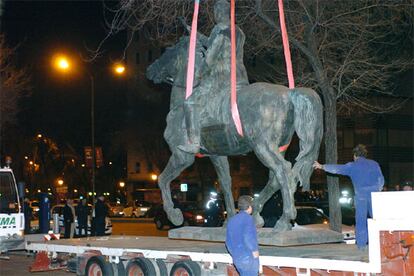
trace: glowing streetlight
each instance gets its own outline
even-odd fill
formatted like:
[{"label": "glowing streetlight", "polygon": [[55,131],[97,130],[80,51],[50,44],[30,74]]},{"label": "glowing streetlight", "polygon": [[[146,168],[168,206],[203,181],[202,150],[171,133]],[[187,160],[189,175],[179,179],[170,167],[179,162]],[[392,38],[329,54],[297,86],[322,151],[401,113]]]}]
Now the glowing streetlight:
[{"label": "glowing streetlight", "polygon": [[125,73],[125,66],[121,64],[115,64],[113,68],[114,68],[114,72],[119,75],[121,75]]},{"label": "glowing streetlight", "polygon": [[119,187],[122,188],[126,187],[125,186],[125,182],[124,181],[120,181],[119,183]]},{"label": "glowing streetlight", "polygon": [[[95,139],[95,74],[87,69],[86,72],[89,76],[90,82],[91,109],[91,145],[92,155],[91,178],[93,201],[94,202],[96,193],[95,190],[95,181],[96,175],[95,177],[96,162]],[[62,55],[57,55],[59,56],[55,56],[54,62],[54,66],[61,71],[65,72],[69,70],[71,66],[70,60],[66,57]],[[125,66],[120,63],[116,63],[113,67],[114,72],[118,75],[122,75],[125,71]],[[86,165],[82,164],[82,168]]]},{"label": "glowing streetlight", "polygon": [[151,179],[154,181],[156,181],[158,177],[156,174],[151,174]]},{"label": "glowing streetlight", "polygon": [[54,58],[54,67],[61,71],[68,71],[70,68],[70,63],[69,59],[65,56],[63,56],[61,55]]},{"label": "glowing streetlight", "polygon": [[61,179],[60,179],[57,181],[58,185],[61,185],[59,186],[63,185],[64,181]]}]

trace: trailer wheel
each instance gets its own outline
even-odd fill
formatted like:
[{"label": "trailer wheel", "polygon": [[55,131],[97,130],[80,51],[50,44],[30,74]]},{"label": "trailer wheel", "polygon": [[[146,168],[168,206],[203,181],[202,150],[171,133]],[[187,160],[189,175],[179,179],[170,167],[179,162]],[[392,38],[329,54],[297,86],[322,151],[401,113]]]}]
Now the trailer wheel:
[{"label": "trailer wheel", "polygon": [[160,274],[160,276],[168,276],[168,272],[167,267],[164,261],[160,259],[156,259],[156,263],[158,267]]},{"label": "trailer wheel", "polygon": [[158,230],[162,230],[163,229],[163,225],[161,221],[157,219],[158,220],[155,220],[156,227]]},{"label": "trailer wheel", "polygon": [[139,257],[128,262],[128,264],[126,268],[126,276],[151,276],[156,275],[156,272],[154,267],[152,263],[149,259],[143,257]]},{"label": "trailer wheel", "polygon": [[112,266],[110,263],[106,262],[102,256],[94,256],[89,259],[86,266],[85,271],[85,276],[112,276],[114,275],[113,271]]},{"label": "trailer wheel", "polygon": [[171,270],[170,275],[171,276],[200,276],[201,274],[201,269],[199,265],[195,262],[190,260],[187,260],[183,261],[179,261],[174,264]]}]

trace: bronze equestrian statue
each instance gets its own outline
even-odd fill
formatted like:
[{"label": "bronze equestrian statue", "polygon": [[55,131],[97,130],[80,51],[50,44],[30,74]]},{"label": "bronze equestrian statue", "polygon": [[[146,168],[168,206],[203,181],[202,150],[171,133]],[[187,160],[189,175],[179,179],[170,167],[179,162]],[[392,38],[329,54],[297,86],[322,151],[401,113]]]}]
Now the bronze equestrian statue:
[{"label": "bronze equestrian statue", "polygon": [[[323,131],[322,118],[322,103],[316,92],[308,88],[296,88],[291,90],[284,86],[267,83],[255,83],[239,88],[237,99],[244,136],[239,136],[233,123],[230,110],[230,94],[228,89],[199,93],[204,96],[197,99],[201,107],[199,115],[201,130],[200,152],[210,158],[217,172],[224,196],[227,214],[231,218],[235,213],[234,202],[231,190],[231,180],[227,156],[244,154],[253,151],[261,162],[269,169],[269,180],[254,202],[254,216],[258,225],[263,225],[263,221],[259,214],[264,204],[277,190],[281,189],[283,200],[283,214],[274,227],[278,232],[291,229],[291,222],[296,216],[293,197],[298,181],[303,186],[304,190],[309,189],[313,162],[317,159]],[[182,37],[177,44],[167,49],[147,70],[147,77],[156,83],[166,82],[172,84],[170,111],[167,117],[167,126],[163,135],[172,153],[167,165],[158,178],[165,210],[171,222],[178,226],[184,222],[181,211],[175,208],[171,197],[170,182],[180,175],[183,170],[193,164],[195,155],[178,149],[178,146],[188,143],[184,112],[184,105],[189,37]],[[194,83],[194,94],[198,93],[197,89],[204,87],[203,80],[205,49],[199,41],[196,48],[196,55]],[[300,140],[300,150],[294,165],[284,159],[284,152],[279,152],[279,147],[289,144],[295,131]],[[220,87],[220,84],[210,84],[210,87]]]}]

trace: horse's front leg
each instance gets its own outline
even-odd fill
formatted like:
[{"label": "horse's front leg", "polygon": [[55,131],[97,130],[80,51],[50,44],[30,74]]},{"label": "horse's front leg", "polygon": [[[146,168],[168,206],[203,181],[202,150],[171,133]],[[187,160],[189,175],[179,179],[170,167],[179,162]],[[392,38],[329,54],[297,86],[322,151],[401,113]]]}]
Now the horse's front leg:
[{"label": "horse's front leg", "polygon": [[234,199],[232,194],[231,185],[231,178],[229,164],[227,157],[223,156],[209,156],[214,166],[218,176],[219,182],[223,191],[224,198],[227,215],[227,219],[235,215],[236,211],[235,212]]},{"label": "horse's front leg", "polygon": [[158,184],[161,191],[163,202],[163,207],[166,213],[169,220],[175,225],[179,225],[183,224],[183,216],[181,210],[177,208],[174,208],[174,202],[172,201],[170,184],[172,180],[179,176],[183,170],[190,166],[194,161],[194,155],[185,153],[177,150],[178,151],[174,151],[167,164],[167,165],[162,172],[159,177]]},{"label": "horse's front leg", "polygon": [[252,216],[254,217],[255,221],[257,227],[263,227],[264,225],[264,221],[260,213],[262,210],[264,205],[273,195],[276,192],[280,189],[280,186],[272,170],[270,170],[269,173],[269,178],[267,183],[263,190],[260,192],[259,196],[254,198],[253,207],[253,212]]}]

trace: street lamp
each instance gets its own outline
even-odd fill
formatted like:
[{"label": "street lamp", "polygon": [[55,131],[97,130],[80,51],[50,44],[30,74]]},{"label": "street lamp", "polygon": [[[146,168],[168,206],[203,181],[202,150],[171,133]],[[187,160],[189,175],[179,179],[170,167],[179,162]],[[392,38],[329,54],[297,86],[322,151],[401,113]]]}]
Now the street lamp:
[{"label": "street lamp", "polygon": [[120,181],[119,183],[119,187],[122,188],[126,187],[125,186],[125,182],[124,181]]},{"label": "street lamp", "polygon": [[151,179],[154,181],[156,181],[158,177],[155,173],[152,173],[151,175]]},{"label": "street lamp", "polygon": [[[94,124],[95,118],[95,79],[94,75],[87,70],[84,70],[88,73],[90,81],[91,106],[91,111],[90,115],[91,119],[91,144],[92,158],[91,171],[92,193],[92,197],[93,195],[92,201],[94,205],[96,192],[95,191],[95,182],[96,176],[95,178],[96,161],[95,138],[95,122]],[[67,72],[71,67],[71,62],[66,56],[62,55],[56,55],[54,59],[54,67],[62,72]],[[118,75],[123,75],[125,72],[125,66],[120,63],[116,63],[113,67],[114,72]]]}]

